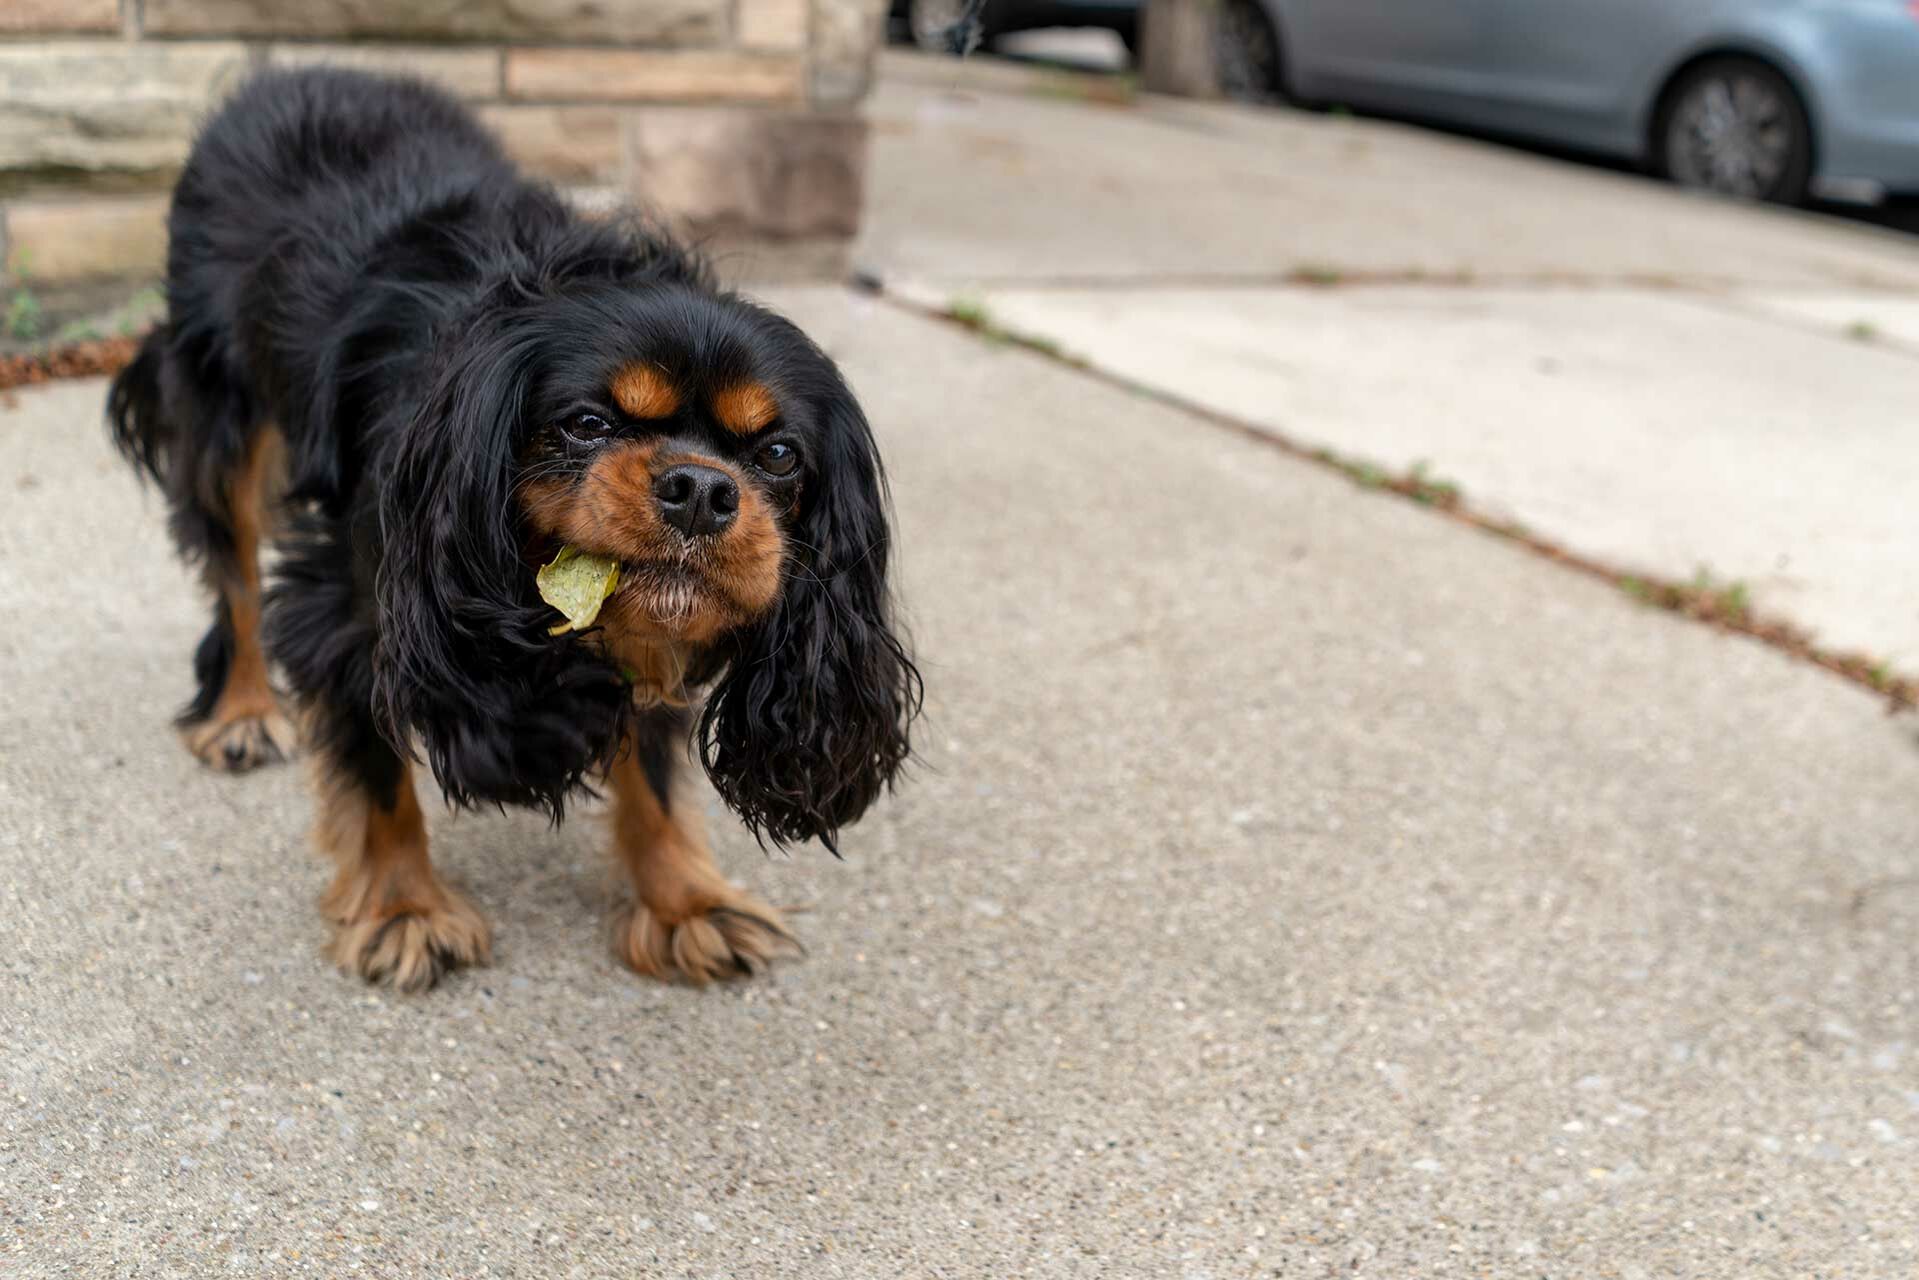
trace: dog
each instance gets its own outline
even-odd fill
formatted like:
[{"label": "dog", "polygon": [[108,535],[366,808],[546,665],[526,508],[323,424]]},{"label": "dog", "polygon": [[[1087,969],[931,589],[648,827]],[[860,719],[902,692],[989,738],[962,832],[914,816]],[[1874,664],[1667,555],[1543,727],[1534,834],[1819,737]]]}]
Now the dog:
[{"label": "dog", "polygon": [[[613,922],[616,955],[639,974],[697,983],[754,973],[795,945],[779,914],[722,876],[675,772],[696,757],[720,796],[762,843],[834,842],[899,775],[922,698],[921,678],[891,619],[887,484],[866,417],[834,363],[792,323],[716,285],[700,257],[637,215],[589,218],[520,173],[466,108],[422,82],[321,68],[257,74],[210,118],[194,145],[170,202],[166,316],[111,385],[107,412],[116,446],[168,499],[172,539],[213,590],[214,617],[192,660],[198,691],[176,721],[191,752],[212,769],[237,772],[283,758],[295,741],[269,672],[281,671],[317,781],[316,839],[338,868],[322,900],[333,961],[370,982],[414,991],[490,956],[490,930],[473,904],[434,873],[414,783],[420,748],[450,806],[530,806],[560,822],[572,797],[607,788],[615,853],[633,892]],[[595,625],[575,633],[537,593],[536,572],[564,546],[618,560],[621,574]],[[263,585],[264,540],[278,553]]]}]

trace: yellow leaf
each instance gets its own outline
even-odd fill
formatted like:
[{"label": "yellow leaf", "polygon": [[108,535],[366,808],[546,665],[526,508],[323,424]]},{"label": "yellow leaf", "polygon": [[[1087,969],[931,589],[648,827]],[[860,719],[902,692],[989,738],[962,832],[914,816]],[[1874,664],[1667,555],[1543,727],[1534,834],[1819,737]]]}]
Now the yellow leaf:
[{"label": "yellow leaf", "polygon": [[565,621],[548,629],[551,636],[592,626],[603,603],[618,587],[619,561],[568,545],[561,548],[553,560],[539,570],[536,579],[541,598],[567,617]]}]

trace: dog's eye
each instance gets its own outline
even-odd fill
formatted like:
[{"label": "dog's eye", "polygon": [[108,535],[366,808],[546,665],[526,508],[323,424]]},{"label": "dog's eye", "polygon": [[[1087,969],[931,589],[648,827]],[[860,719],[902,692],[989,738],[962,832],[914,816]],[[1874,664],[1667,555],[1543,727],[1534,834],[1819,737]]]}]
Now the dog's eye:
[{"label": "dog's eye", "polygon": [[575,416],[561,426],[563,433],[577,442],[587,444],[596,444],[607,438],[613,431],[613,425],[603,418],[589,413],[582,413]]},{"label": "dog's eye", "polygon": [[791,475],[799,463],[799,455],[792,446],[782,443],[771,443],[761,448],[756,455],[756,465],[767,474],[778,477]]}]

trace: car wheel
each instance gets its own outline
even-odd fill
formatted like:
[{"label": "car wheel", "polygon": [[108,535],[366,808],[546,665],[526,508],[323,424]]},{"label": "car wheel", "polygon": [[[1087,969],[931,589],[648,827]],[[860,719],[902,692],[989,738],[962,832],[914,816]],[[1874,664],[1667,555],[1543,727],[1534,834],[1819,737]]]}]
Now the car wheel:
[{"label": "car wheel", "polygon": [[[908,22],[914,43],[927,52],[945,54],[956,52],[951,42],[960,23],[964,20],[970,7],[969,0],[908,0],[907,8]],[[990,34],[982,24],[976,39],[969,42],[961,52],[970,52],[974,45],[984,43]]]},{"label": "car wheel", "polygon": [[1660,171],[1680,186],[1708,189],[1741,198],[1796,204],[1805,198],[1812,167],[1811,129],[1806,110],[1796,90],[1779,72],[1760,62],[1740,57],[1709,60],[1687,72],[1669,91],[1657,124],[1655,140]]},{"label": "car wheel", "polygon": [[1283,102],[1285,98],[1281,43],[1273,22],[1259,0],[1221,0],[1215,7],[1213,46],[1216,73],[1222,95],[1231,100],[1255,103]]}]

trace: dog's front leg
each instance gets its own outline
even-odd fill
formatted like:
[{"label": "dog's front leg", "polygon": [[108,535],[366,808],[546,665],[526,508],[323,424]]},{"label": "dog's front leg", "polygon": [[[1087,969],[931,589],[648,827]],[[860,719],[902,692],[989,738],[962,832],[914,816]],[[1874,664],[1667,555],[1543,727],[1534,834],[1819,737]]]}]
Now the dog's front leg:
[{"label": "dog's front leg", "polygon": [[674,801],[672,779],[683,752],[684,727],[674,713],[662,711],[642,715],[607,776],[613,795],[613,849],[632,886],[633,898],[615,914],[613,944],[619,958],[638,973],[665,980],[677,975],[696,984],[749,975],[765,967],[778,954],[799,948],[777,911],[730,885],[714,862],[697,809],[686,797]]},{"label": "dog's front leg", "polygon": [[322,911],[335,925],[328,953],[338,966],[369,981],[411,992],[428,988],[455,967],[486,963],[490,956],[490,931],[474,905],[436,876],[428,854],[427,833],[408,764],[395,758],[379,778],[369,777],[365,759],[346,760],[327,752],[318,758],[316,840],[338,865],[334,880],[322,899]]}]

